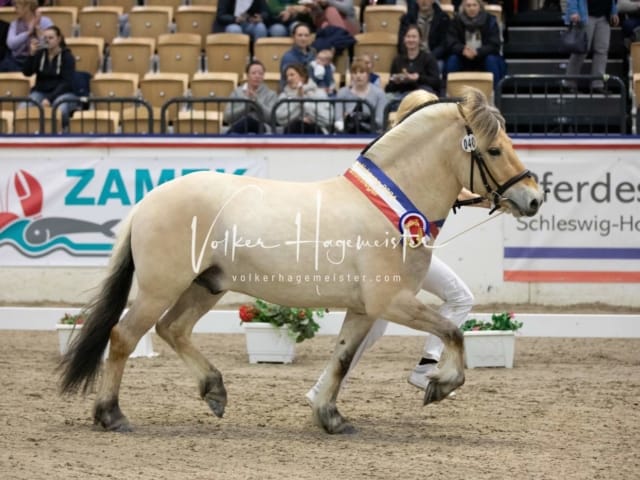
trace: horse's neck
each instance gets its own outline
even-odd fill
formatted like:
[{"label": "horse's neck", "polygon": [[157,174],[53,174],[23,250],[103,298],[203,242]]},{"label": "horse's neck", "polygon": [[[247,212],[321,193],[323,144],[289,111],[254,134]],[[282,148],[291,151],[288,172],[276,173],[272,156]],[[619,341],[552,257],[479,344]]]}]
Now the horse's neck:
[{"label": "horse's neck", "polygon": [[387,133],[384,138],[375,143],[365,155],[377,164],[430,220],[435,220],[445,218],[458,195],[462,186],[457,177],[457,173],[452,169],[453,159],[461,156],[460,141],[465,131],[460,127],[460,138],[454,137],[456,127],[449,118],[447,127],[441,122],[436,125],[408,125],[403,128],[396,127]]}]

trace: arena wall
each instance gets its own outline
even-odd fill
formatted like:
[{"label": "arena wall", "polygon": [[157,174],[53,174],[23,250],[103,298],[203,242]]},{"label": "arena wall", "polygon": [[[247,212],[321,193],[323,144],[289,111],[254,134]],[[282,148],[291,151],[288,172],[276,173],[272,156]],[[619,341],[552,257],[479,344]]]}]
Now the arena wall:
[{"label": "arena wall", "polygon": [[[622,277],[600,275],[601,281],[569,281],[578,277],[555,278],[551,281],[505,281],[508,261],[505,257],[505,244],[513,235],[536,238],[538,234],[550,238],[565,231],[545,232],[527,231],[512,218],[504,215],[479,226],[457,238],[436,253],[469,284],[478,304],[496,303],[528,303],[552,305],[567,305],[598,302],[619,307],[640,307],[640,289],[637,277],[640,268],[636,268],[640,231],[640,139],[516,139],[514,143],[523,162],[534,172],[549,171],[549,164],[562,166],[565,177],[576,177],[562,181],[550,174],[544,178],[553,198],[540,210],[548,222],[547,229],[558,229],[558,217],[565,215],[567,210],[581,214],[593,207],[585,198],[591,193],[596,200],[597,213],[590,212],[596,223],[611,215],[610,227],[625,210],[624,225],[611,230],[605,235],[599,233],[603,245],[621,245],[630,257],[611,259],[611,269],[599,258],[603,273],[611,270],[624,271]],[[108,138],[79,138],[7,139],[0,141],[3,167],[0,171],[0,189],[10,189],[10,178],[17,169],[75,161],[80,165],[90,163],[118,167],[132,161],[173,163],[178,169],[192,158],[202,162],[229,162],[231,172],[233,163],[255,158],[261,165],[260,174],[270,178],[297,181],[312,181],[342,174],[352,163],[369,139],[341,139],[320,137],[311,139],[269,138],[221,139],[163,138]],[[16,253],[5,245],[0,244],[0,305],[82,304],[91,294],[93,286],[99,284],[104,272],[104,266],[47,266],[40,263],[16,265],[6,259]],[[486,210],[469,208],[456,215],[450,215],[438,240],[439,244],[488,217]],[[224,305],[236,304],[242,297],[229,295]],[[587,169],[591,171],[586,182],[580,180]],[[636,239],[635,246],[627,243],[630,234]],[[565,274],[575,266],[568,263],[563,270]],[[621,187],[620,174],[629,180]],[[2,197],[7,198],[9,193],[2,191]],[[615,169],[617,177],[609,175]]]}]

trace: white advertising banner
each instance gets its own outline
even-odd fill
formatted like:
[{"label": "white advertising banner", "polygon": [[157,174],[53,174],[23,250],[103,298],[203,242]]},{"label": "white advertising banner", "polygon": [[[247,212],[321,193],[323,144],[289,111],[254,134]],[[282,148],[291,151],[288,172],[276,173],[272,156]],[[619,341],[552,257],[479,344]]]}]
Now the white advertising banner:
[{"label": "white advertising banner", "polygon": [[545,203],[537,216],[504,223],[504,280],[520,282],[612,282],[631,283],[640,282],[640,166],[637,157],[630,160],[628,151],[623,153],[615,150],[586,150],[553,157],[547,151],[528,166],[534,167],[541,186],[546,190]]},{"label": "white advertising banner", "polygon": [[125,218],[132,206],[156,186],[173,179],[197,171],[210,170],[241,175],[266,176],[266,159],[256,156],[225,158],[225,154],[219,155],[190,151],[188,155],[142,155],[138,152],[119,150],[115,156],[102,156],[99,149],[87,149],[85,157],[64,159],[59,155],[48,158],[3,158],[0,178],[0,266],[98,266],[106,264],[120,221]]}]

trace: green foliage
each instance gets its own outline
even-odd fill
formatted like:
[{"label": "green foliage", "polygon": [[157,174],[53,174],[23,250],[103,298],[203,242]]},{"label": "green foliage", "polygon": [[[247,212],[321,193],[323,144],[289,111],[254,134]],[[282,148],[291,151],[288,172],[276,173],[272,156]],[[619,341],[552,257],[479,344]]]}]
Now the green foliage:
[{"label": "green foliage", "polygon": [[321,318],[324,314],[325,310],[306,308],[293,308],[269,303],[262,300],[258,299],[251,304],[241,305],[239,309],[239,315],[242,322],[266,322],[276,327],[286,326],[291,336],[298,343],[313,337],[319,329],[319,324],[315,321],[314,317]]},{"label": "green foliage", "polygon": [[504,312],[500,313],[494,313],[491,318],[491,322],[482,322],[475,319],[468,319],[461,327],[461,331],[488,331],[486,330],[501,331],[518,330],[522,327],[523,323],[515,320],[515,314],[512,312]]},{"label": "green foliage", "polygon": [[59,324],[74,325],[82,325],[84,322],[84,316],[82,313],[74,314],[65,313],[63,317],[58,321]]}]

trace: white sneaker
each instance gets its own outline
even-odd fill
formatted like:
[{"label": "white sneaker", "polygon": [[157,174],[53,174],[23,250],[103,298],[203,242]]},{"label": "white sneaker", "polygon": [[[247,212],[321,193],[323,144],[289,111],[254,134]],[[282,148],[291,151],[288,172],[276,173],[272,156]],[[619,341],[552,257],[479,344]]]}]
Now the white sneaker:
[{"label": "white sneaker", "polygon": [[428,381],[427,375],[434,371],[437,367],[437,363],[427,363],[429,364],[418,365],[414,368],[408,378],[408,382],[412,385],[421,390],[426,390],[427,385]]},{"label": "white sneaker", "polygon": [[315,398],[316,397],[318,392],[315,384],[305,395],[307,402],[310,406],[313,406]]}]

